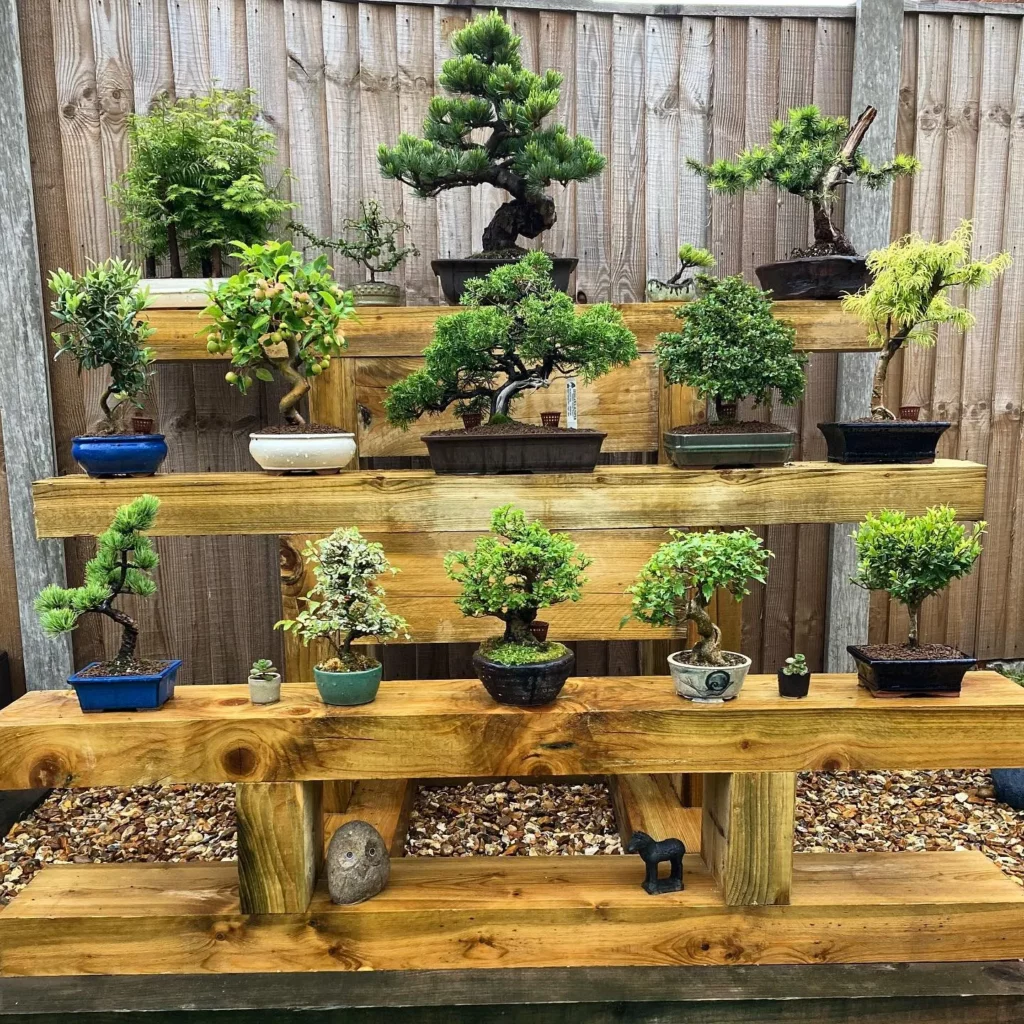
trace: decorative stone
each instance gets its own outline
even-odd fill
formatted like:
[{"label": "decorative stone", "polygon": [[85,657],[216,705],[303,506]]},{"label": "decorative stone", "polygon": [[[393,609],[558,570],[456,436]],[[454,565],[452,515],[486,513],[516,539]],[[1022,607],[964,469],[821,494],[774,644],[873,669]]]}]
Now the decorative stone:
[{"label": "decorative stone", "polygon": [[337,829],[330,842],[326,857],[328,889],[333,903],[345,905],[357,904],[373,897],[383,890],[390,875],[390,861],[383,838],[373,826],[365,821],[348,821]]}]

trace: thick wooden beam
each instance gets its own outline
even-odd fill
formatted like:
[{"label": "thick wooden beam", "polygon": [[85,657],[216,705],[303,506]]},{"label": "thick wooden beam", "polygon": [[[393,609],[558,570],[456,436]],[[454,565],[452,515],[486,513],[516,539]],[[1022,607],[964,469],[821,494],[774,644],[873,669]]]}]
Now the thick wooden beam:
[{"label": "thick wooden beam", "polygon": [[673,775],[636,774],[609,776],[608,782],[616,814],[616,822],[624,848],[634,831],[643,831],[659,840],[672,837],[683,841],[688,853],[697,854],[701,848],[701,811],[699,807],[683,807],[673,784]]},{"label": "thick wooden beam", "polygon": [[324,816],[324,846],[325,852],[334,832],[347,821],[359,820],[368,822],[380,833],[391,857],[403,856],[408,826],[409,815],[417,790],[416,780],[396,779],[362,780],[354,785],[351,799],[343,813],[329,813]]}]

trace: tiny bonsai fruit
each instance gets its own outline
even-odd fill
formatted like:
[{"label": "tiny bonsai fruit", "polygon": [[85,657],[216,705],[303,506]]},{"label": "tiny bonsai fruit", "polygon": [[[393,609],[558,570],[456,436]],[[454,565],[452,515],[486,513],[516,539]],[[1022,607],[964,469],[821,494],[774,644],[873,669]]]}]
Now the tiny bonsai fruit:
[{"label": "tiny bonsai fruit", "polygon": [[909,624],[906,643],[851,646],[847,648],[857,663],[860,682],[875,695],[958,695],[965,672],[975,664],[974,659],[944,644],[921,644],[919,636],[919,613],[924,600],[946,588],[952,581],[968,575],[981,552],[981,539],[986,523],[976,523],[971,531],[956,521],[956,510],[948,506],[930,507],[923,516],[913,517],[901,511],[887,510],[866,517],[854,535],[858,557],[857,572],[850,582],[869,590],[882,590],[908,610]]},{"label": "tiny bonsai fruit", "polygon": [[869,341],[882,349],[872,383],[870,420],[818,424],[828,443],[828,461],[847,463],[929,463],[934,460],[937,442],[950,423],[943,421],[918,421],[916,415],[897,418],[885,405],[886,376],[893,357],[909,343],[934,345],[938,326],[946,324],[963,333],[975,323],[973,313],[950,298],[950,288],[959,287],[965,293],[990,285],[1012,262],[1007,252],[982,260],[971,259],[971,223],[965,220],[946,242],[928,242],[915,235],[906,236],[868,255],[868,265],[875,279],[864,292],[844,298],[844,308],[866,322]]},{"label": "tiny bonsai fruit", "polygon": [[805,355],[794,351],[795,330],[774,316],[769,296],[737,276],[720,279],[701,274],[698,278],[699,297],[675,310],[683,325],[681,332],[660,333],[655,348],[657,361],[669,383],[684,384],[696,390],[701,397],[715,405],[716,422],[673,427],[663,435],[668,455],[677,466],[741,466],[782,464],[791,458],[796,434],[774,424],[736,421],[736,405],[742,398],[752,398],[755,403],[768,405],[774,392],[788,406],[799,400],[805,388]]},{"label": "tiny bonsai fruit", "polygon": [[122,595],[151,596],[157,591],[151,575],[158,565],[158,556],[145,532],[153,527],[160,502],[154,495],[143,495],[118,508],[109,528],[97,537],[97,554],[86,564],[84,585],[73,589],[54,585],[44,587],[34,603],[43,629],[50,636],[58,637],[73,632],[83,614],[104,615],[121,629],[121,643],[114,658],[104,663],[92,663],[69,678],[84,711],[158,708],[173,695],[175,678],[182,661],[151,661],[138,659],[137,652],[139,629],[137,621],[115,603]]},{"label": "tiny bonsai fruit", "polygon": [[248,681],[250,700],[253,704],[271,704],[280,700],[281,684],[281,676],[270,659],[257,659],[253,664],[249,672]]},{"label": "tiny bonsai fruit", "polygon": [[671,540],[661,545],[642,569],[636,581],[626,592],[632,597],[632,611],[623,621],[633,618],[656,626],[684,628],[689,621],[694,623],[699,639],[691,649],[670,655],[668,660],[676,691],[681,697],[700,702],[718,702],[735,698],[752,663],[745,655],[720,650],[721,631],[711,618],[708,607],[716,591],[725,591],[738,601],[749,594],[751,581],[765,583],[770,552],[763,548],[761,539],[748,529],[731,532],[708,531],[703,533],[671,531]]},{"label": "tiny bonsai fruit", "polygon": [[77,277],[60,268],[51,275],[49,285],[55,296],[49,308],[60,328],[52,334],[57,356],[68,355],[78,363],[80,372],[107,368],[110,378],[99,400],[104,422],[99,434],[74,437],[71,453],[90,476],[130,476],[153,475],[168,453],[163,435],[133,433],[124,428],[131,413],[141,409],[150,384],[155,353],[146,343],[154,330],[140,315],[149,304],[148,290],[138,288],[140,277],[136,268],[123,260],[110,260],[90,266],[85,273]]},{"label": "tiny bonsai fruit", "polygon": [[[442,259],[431,262],[449,302],[457,304],[466,281],[487,272],[499,262],[522,256],[518,238],[535,238],[556,223],[556,206],[547,190],[553,182],[587,181],[600,173],[606,162],[586,136],[570,136],[562,124],[545,123],[558,105],[563,76],[552,69],[539,76],[524,67],[520,54],[520,38],[514,34],[496,10],[452,34],[450,41],[454,56],[444,62],[438,82],[448,95],[432,98],[423,127],[423,139],[403,133],[395,146],[381,145],[377,154],[383,176],[405,182],[419,197],[433,197],[449,189],[488,184],[504,191],[512,197],[499,207],[483,232],[481,253],[470,259]],[[577,259],[556,259],[554,267],[556,286],[566,291]]]},{"label": "tiny bonsai fruit", "polygon": [[434,470],[439,473],[592,472],[605,434],[597,431],[547,427],[516,422],[512,417],[513,405],[530,392],[548,387],[554,378],[576,375],[587,383],[638,357],[635,336],[623,325],[621,314],[608,303],[595,304],[578,313],[571,299],[551,285],[551,260],[543,253],[531,252],[517,262],[496,268],[485,278],[471,281],[464,297],[465,309],[437,319],[433,341],[424,352],[424,367],[389,387],[385,403],[388,422],[404,429],[423,414],[441,412],[453,406],[456,414],[486,413],[487,423],[469,430],[442,430],[424,435]]},{"label": "tiny bonsai fruit", "polygon": [[451,551],[444,557],[445,574],[463,588],[455,603],[467,617],[493,616],[504,622],[504,634],[485,641],[473,657],[474,670],[493,699],[499,703],[526,706],[547,704],[556,698],[572,670],[575,655],[561,643],[538,638],[531,628],[540,609],[580,598],[590,560],[567,535],[548,531],[539,521],[528,521],[524,512],[508,504],[491,512],[491,535],[478,538],[472,551]]},{"label": "tiny bonsai fruit", "polygon": [[687,276],[687,272],[696,269],[711,269],[715,264],[714,257],[708,250],[684,243],[679,249],[678,256],[680,265],[675,274],[663,281],[652,278],[648,279],[646,288],[648,301],[671,301],[694,295],[696,284],[696,275],[691,274]]},{"label": "tiny bonsai fruit", "polygon": [[834,220],[839,189],[855,179],[873,189],[881,188],[897,176],[914,174],[920,165],[915,158],[901,154],[878,167],[857,152],[878,111],[871,107],[866,108],[851,129],[845,117],[824,117],[814,105],[790,110],[787,121],[775,121],[768,146],[756,146],[740,154],[734,161],[720,159],[709,165],[690,159],[688,165],[707,180],[712,191],[735,194],[758,188],[763,181],[806,201],[813,211],[814,243],[810,249],[794,249],[790,259],[755,268],[762,286],[772,291],[776,299],[833,299],[860,289],[867,281],[867,267]]},{"label": "tiny bonsai fruit", "polygon": [[801,698],[806,697],[809,691],[810,679],[811,674],[804,655],[799,653],[786,658],[783,668],[778,671],[778,687],[780,696],[787,698]]},{"label": "tiny bonsai fruit", "polygon": [[255,378],[268,383],[280,375],[291,387],[278,403],[284,426],[251,434],[250,453],[263,469],[272,472],[336,472],[350,461],[356,450],[354,435],[329,426],[307,423],[298,408],[315,378],[321,375],[346,345],[339,325],[353,313],[352,297],[333,281],[325,255],[307,263],[291,243],[273,241],[251,245],[239,244],[233,255],[239,259],[239,272],[207,293],[210,301],[205,312],[213,320],[207,330],[207,349],[212,353],[230,353],[232,366],[225,379],[246,395]]},{"label": "tiny bonsai fruit", "polygon": [[388,561],[380,544],[367,541],[355,527],[336,530],[320,542],[307,542],[302,555],[312,567],[316,585],[302,598],[304,606],[294,619],[277,622],[276,627],[293,634],[306,646],[314,642],[323,642],[331,653],[313,668],[317,689],[325,703],[335,705],[354,705],[367,703],[375,699],[382,676],[381,662],[354,649],[353,644],[358,640],[372,639],[381,643],[402,636],[408,639],[408,625],[403,618],[388,611],[384,602],[385,591],[376,581],[382,574],[399,572]]}]

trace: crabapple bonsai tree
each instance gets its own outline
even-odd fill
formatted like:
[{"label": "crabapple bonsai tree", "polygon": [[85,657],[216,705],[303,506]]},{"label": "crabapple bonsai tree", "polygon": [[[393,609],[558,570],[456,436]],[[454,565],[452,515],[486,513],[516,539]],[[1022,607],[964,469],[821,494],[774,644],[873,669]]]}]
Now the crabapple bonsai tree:
[{"label": "crabapple bonsai tree", "polygon": [[114,603],[123,595],[152,596],[157,590],[151,575],[158,565],[159,558],[145,532],[153,528],[160,502],[155,496],[145,494],[118,508],[109,528],[97,537],[97,554],[85,566],[85,585],[67,589],[56,585],[45,586],[34,603],[43,629],[48,635],[56,637],[72,632],[77,626],[82,615],[94,613],[110,619],[121,628],[121,642],[116,656],[104,666],[112,674],[122,675],[137,674],[136,650],[139,632],[138,621]]},{"label": "crabapple bonsai tree", "polygon": [[[563,124],[543,124],[558,104],[563,76],[552,69],[539,76],[523,67],[519,39],[495,10],[452,34],[450,42],[455,55],[444,62],[438,82],[448,95],[432,98],[420,138],[403,133],[395,146],[381,145],[377,153],[382,174],[411,186],[417,195],[427,198],[453,188],[490,183],[513,197],[500,206],[481,236],[484,255],[501,255],[518,250],[518,237],[534,238],[556,224],[555,202],[545,190],[554,182],[586,181],[600,174],[606,163],[589,138],[569,135]],[[474,133],[485,133],[479,141]]]},{"label": "crabapple bonsai tree", "polygon": [[924,600],[946,588],[952,581],[968,575],[983,549],[980,540],[987,523],[979,522],[970,530],[956,520],[956,510],[946,505],[928,508],[923,516],[909,516],[903,511],[887,509],[866,516],[854,535],[858,558],[857,571],[850,582],[869,590],[882,590],[908,609],[909,619],[907,647],[919,648],[919,613]]},{"label": "crabapple bonsai tree", "polygon": [[717,589],[726,591],[739,601],[749,594],[751,581],[765,583],[770,552],[763,548],[762,540],[748,529],[731,532],[708,531],[703,533],[670,531],[672,539],[659,547],[642,569],[636,581],[626,592],[632,596],[632,611],[623,621],[633,618],[657,626],[683,627],[688,620],[695,624],[699,638],[692,648],[691,657],[693,664],[718,666],[727,664],[720,649],[721,631],[708,612],[708,606]]},{"label": "crabapple bonsai tree", "polygon": [[635,336],[623,325],[621,314],[608,303],[594,304],[578,314],[571,299],[551,285],[551,260],[543,253],[531,252],[515,263],[495,268],[487,277],[470,281],[462,301],[467,308],[436,320],[434,339],[424,352],[424,367],[389,387],[385,407],[389,423],[405,428],[422,414],[440,412],[454,404],[457,412],[487,411],[491,424],[509,419],[513,402],[527,391],[544,388],[557,376],[578,375],[587,383],[638,357]]}]

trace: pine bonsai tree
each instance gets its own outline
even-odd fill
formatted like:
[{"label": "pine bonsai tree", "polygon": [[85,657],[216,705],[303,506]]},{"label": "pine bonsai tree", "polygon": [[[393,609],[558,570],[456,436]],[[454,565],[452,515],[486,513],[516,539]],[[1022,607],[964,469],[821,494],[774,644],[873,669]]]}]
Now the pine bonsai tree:
[{"label": "pine bonsai tree", "polygon": [[968,574],[981,553],[980,537],[985,532],[986,522],[976,523],[970,534],[962,523],[956,523],[956,510],[948,506],[929,508],[923,516],[914,517],[898,510],[885,510],[867,516],[854,535],[858,556],[857,572],[850,582],[869,590],[882,590],[907,608],[909,614],[908,647],[919,647],[919,613],[924,600],[946,588],[952,581]]},{"label": "pine bonsai tree", "polygon": [[[424,139],[403,133],[394,147],[381,145],[377,153],[382,174],[410,185],[420,197],[431,197],[449,189],[488,183],[513,196],[497,210],[482,236],[484,255],[501,254],[517,250],[517,237],[533,238],[556,224],[555,201],[544,191],[554,182],[586,181],[600,173],[606,162],[586,136],[570,136],[563,125],[544,126],[543,121],[557,107],[563,76],[549,69],[541,77],[522,67],[519,39],[495,10],[452,35],[451,43],[455,56],[445,61],[438,81],[449,96],[436,96],[431,101],[423,129]],[[486,131],[486,139],[475,141],[473,131]]]},{"label": "pine bonsai tree", "polygon": [[953,304],[948,293],[950,288],[960,286],[966,292],[990,285],[1013,262],[1008,253],[1000,253],[987,259],[971,260],[972,222],[964,221],[947,241],[929,242],[916,235],[908,235],[868,255],[867,264],[874,277],[867,290],[843,299],[844,309],[857,315],[867,324],[869,341],[882,349],[873,380],[871,403],[872,419],[891,420],[897,417],[884,405],[885,387],[889,365],[897,352],[909,342],[925,345],[934,344],[938,325],[950,324],[962,333],[972,327],[975,317],[966,307]]},{"label": "pine bonsai tree", "polygon": [[160,502],[153,495],[143,495],[118,508],[110,527],[97,538],[97,554],[86,565],[84,586],[69,589],[52,584],[41,591],[34,604],[45,633],[54,637],[73,632],[83,614],[96,613],[109,618],[121,628],[122,638],[117,654],[105,667],[114,675],[137,674],[136,651],[139,631],[136,619],[113,604],[122,594],[130,594],[145,597],[155,594],[156,586],[151,577],[160,560],[145,533],[153,527]]},{"label": "pine bonsai tree", "polygon": [[763,180],[810,203],[813,212],[814,246],[809,250],[794,250],[793,256],[811,255],[855,254],[855,250],[833,219],[839,188],[856,179],[873,189],[880,188],[895,177],[914,174],[921,166],[915,157],[901,154],[878,167],[857,151],[878,112],[872,106],[865,109],[851,129],[846,118],[822,116],[818,108],[812,105],[789,111],[788,122],[776,121],[772,126],[770,143],[766,146],[756,146],[742,153],[733,161],[721,159],[707,165],[689,158],[687,164],[707,180],[712,191],[734,194],[756,189]]},{"label": "pine bonsai tree", "polygon": [[513,402],[527,391],[547,387],[553,377],[577,374],[587,383],[638,357],[634,335],[623,325],[620,313],[607,303],[593,305],[578,314],[571,299],[551,285],[551,260],[541,252],[530,252],[518,262],[497,268],[486,277],[469,282],[462,303],[468,307],[436,321],[434,339],[424,352],[425,366],[389,387],[385,404],[389,423],[405,428],[422,414],[440,412],[455,403],[457,413],[486,410],[492,423],[509,417]]},{"label": "pine bonsai tree", "polygon": [[728,533],[711,530],[703,533],[670,532],[672,540],[661,545],[642,569],[637,580],[626,592],[632,596],[632,611],[622,622],[633,618],[657,626],[683,627],[688,620],[694,622],[700,638],[691,651],[692,664],[717,666],[727,664],[720,649],[721,631],[708,614],[708,606],[717,589],[725,590],[739,601],[749,594],[751,581],[764,583],[767,577],[767,565],[772,553],[763,548],[761,539],[748,529]]}]

